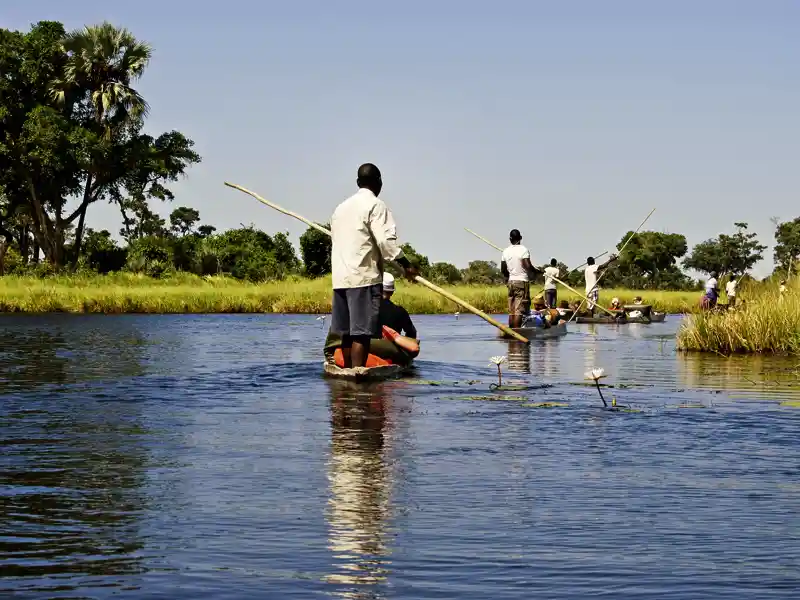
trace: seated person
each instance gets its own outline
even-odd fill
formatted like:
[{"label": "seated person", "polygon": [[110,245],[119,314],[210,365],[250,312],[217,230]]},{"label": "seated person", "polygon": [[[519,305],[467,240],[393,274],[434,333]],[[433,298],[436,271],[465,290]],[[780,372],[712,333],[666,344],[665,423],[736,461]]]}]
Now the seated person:
[{"label": "seated person", "polygon": [[611,302],[609,309],[613,311],[617,311],[622,310],[622,306],[619,298],[615,297],[614,297]]},{"label": "seated person", "polygon": [[417,333],[409,314],[403,307],[393,303],[391,299],[395,291],[395,278],[389,273],[384,273],[383,278],[383,297],[381,303],[379,315],[379,321],[382,326],[386,326],[398,333],[401,333],[408,338],[416,339]]}]

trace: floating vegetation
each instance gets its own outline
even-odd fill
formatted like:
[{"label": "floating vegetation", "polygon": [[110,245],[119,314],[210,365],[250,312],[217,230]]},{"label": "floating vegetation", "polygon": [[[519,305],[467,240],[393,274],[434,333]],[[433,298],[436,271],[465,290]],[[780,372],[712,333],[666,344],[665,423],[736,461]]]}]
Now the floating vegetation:
[{"label": "floating vegetation", "polygon": [[[430,386],[439,386],[446,385],[444,381],[426,380],[404,380],[404,383],[411,385]],[[457,385],[459,382],[453,382],[453,385]]]},{"label": "floating vegetation", "polygon": [[570,406],[566,403],[558,402],[542,402],[540,403],[526,403],[522,404],[523,407],[536,408],[560,408]]},{"label": "floating vegetation", "polygon": [[794,408],[800,408],[800,400],[785,400],[780,403],[780,406],[784,406]]},{"label": "floating vegetation", "polygon": [[470,395],[468,396],[451,396],[443,397],[443,399],[454,400],[481,401],[490,401],[494,402],[499,401],[506,401],[521,402],[526,400],[526,398],[522,396],[491,395]]}]

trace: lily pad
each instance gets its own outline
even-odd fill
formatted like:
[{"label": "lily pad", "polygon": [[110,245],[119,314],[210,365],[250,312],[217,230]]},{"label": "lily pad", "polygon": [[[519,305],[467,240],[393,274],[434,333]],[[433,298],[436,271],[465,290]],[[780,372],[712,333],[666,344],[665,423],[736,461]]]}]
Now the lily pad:
[{"label": "lily pad", "polygon": [[787,400],[781,402],[780,405],[795,408],[800,408],[800,400]]},{"label": "lily pad", "polygon": [[544,402],[540,403],[525,403],[522,405],[523,407],[538,408],[555,408],[566,407],[570,406],[566,403],[556,402]]},{"label": "lily pad", "polygon": [[518,402],[523,401],[527,398],[520,396],[506,396],[484,395],[474,395],[470,396],[451,396],[445,397],[445,399],[456,400],[481,401],[490,401],[494,402],[499,401],[511,401]]}]

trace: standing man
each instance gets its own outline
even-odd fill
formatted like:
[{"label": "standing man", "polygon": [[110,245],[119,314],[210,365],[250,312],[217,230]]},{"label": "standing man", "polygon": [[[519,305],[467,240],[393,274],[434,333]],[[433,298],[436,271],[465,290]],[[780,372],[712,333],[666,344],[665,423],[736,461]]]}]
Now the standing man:
[{"label": "standing man", "polygon": [[737,281],[732,277],[726,284],[726,293],[728,300],[728,307],[734,307],[736,302],[736,293]]},{"label": "standing man", "polygon": [[719,295],[718,282],[718,275],[716,271],[710,272],[710,278],[706,281],[705,290],[705,294],[703,297],[703,304],[705,308],[712,309],[716,307]]},{"label": "standing man", "polygon": [[557,290],[556,283],[554,279],[560,277],[560,271],[557,266],[557,262],[555,258],[551,258],[550,265],[544,269],[545,281],[545,301],[548,309],[555,309],[557,304]]},{"label": "standing man", "polygon": [[512,229],[509,235],[510,245],[502,252],[501,263],[501,270],[507,282],[508,292],[509,318],[509,328],[519,328],[522,324],[523,317],[527,315],[530,309],[530,280],[535,270],[530,261],[530,254],[527,248],[521,244],[522,238],[521,233],[516,229]]},{"label": "standing man", "polygon": [[396,227],[392,214],[384,202],[378,198],[382,185],[381,173],[374,164],[366,163],[359,167],[357,174],[358,191],[339,205],[331,217],[332,252],[331,258],[333,290],[331,332],[342,336],[342,351],[345,368],[364,367],[369,353],[370,338],[380,336],[379,318],[382,296],[384,263],[394,260],[404,269],[406,277],[412,281],[418,273],[403,254],[397,240]]},{"label": "standing man", "polygon": [[594,310],[599,298],[599,294],[598,279],[600,275],[611,263],[617,259],[616,255],[612,254],[608,260],[604,263],[597,265],[593,257],[587,257],[587,265],[584,270],[585,284],[585,290],[586,296],[590,301],[587,306],[591,314],[594,315]]}]

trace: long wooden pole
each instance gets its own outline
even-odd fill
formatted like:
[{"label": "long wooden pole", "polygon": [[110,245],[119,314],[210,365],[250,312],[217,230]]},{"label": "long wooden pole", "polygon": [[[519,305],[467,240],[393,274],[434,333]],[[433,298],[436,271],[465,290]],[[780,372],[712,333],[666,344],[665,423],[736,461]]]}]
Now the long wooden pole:
[{"label": "long wooden pole", "polygon": [[[637,228],[627,239],[620,250],[618,256],[620,256],[628,244],[645,224],[656,209],[655,206]],[[577,309],[573,314],[570,321],[576,316],[583,306],[583,300]],[[607,271],[605,269],[599,276],[595,284],[596,287]],[[597,304],[595,305],[604,310],[605,310],[601,305]],[[585,298],[586,302],[592,302]]]},{"label": "long wooden pole", "polygon": [[[497,250],[503,253],[503,249],[493,243],[475,232],[467,228],[464,229]],[[580,297],[588,301],[588,299],[579,292],[565,283],[559,279],[553,277],[553,280],[557,282]],[[607,312],[612,316],[616,316],[612,312],[600,307]],[[541,271],[541,270],[534,266],[534,269]]]},{"label": "long wooden pole", "polygon": [[[420,276],[415,276],[415,281],[450,300],[482,318],[502,331],[506,334],[518,340],[527,344],[529,340],[517,332],[510,328],[501,324],[482,311],[463,300],[430,282]],[[317,224],[294,212],[288,210],[274,203],[263,198],[254,192],[236,184],[224,182],[226,186],[236,189],[249,195],[266,205],[280,212],[299,220],[325,234],[331,236],[331,231]]]}]

